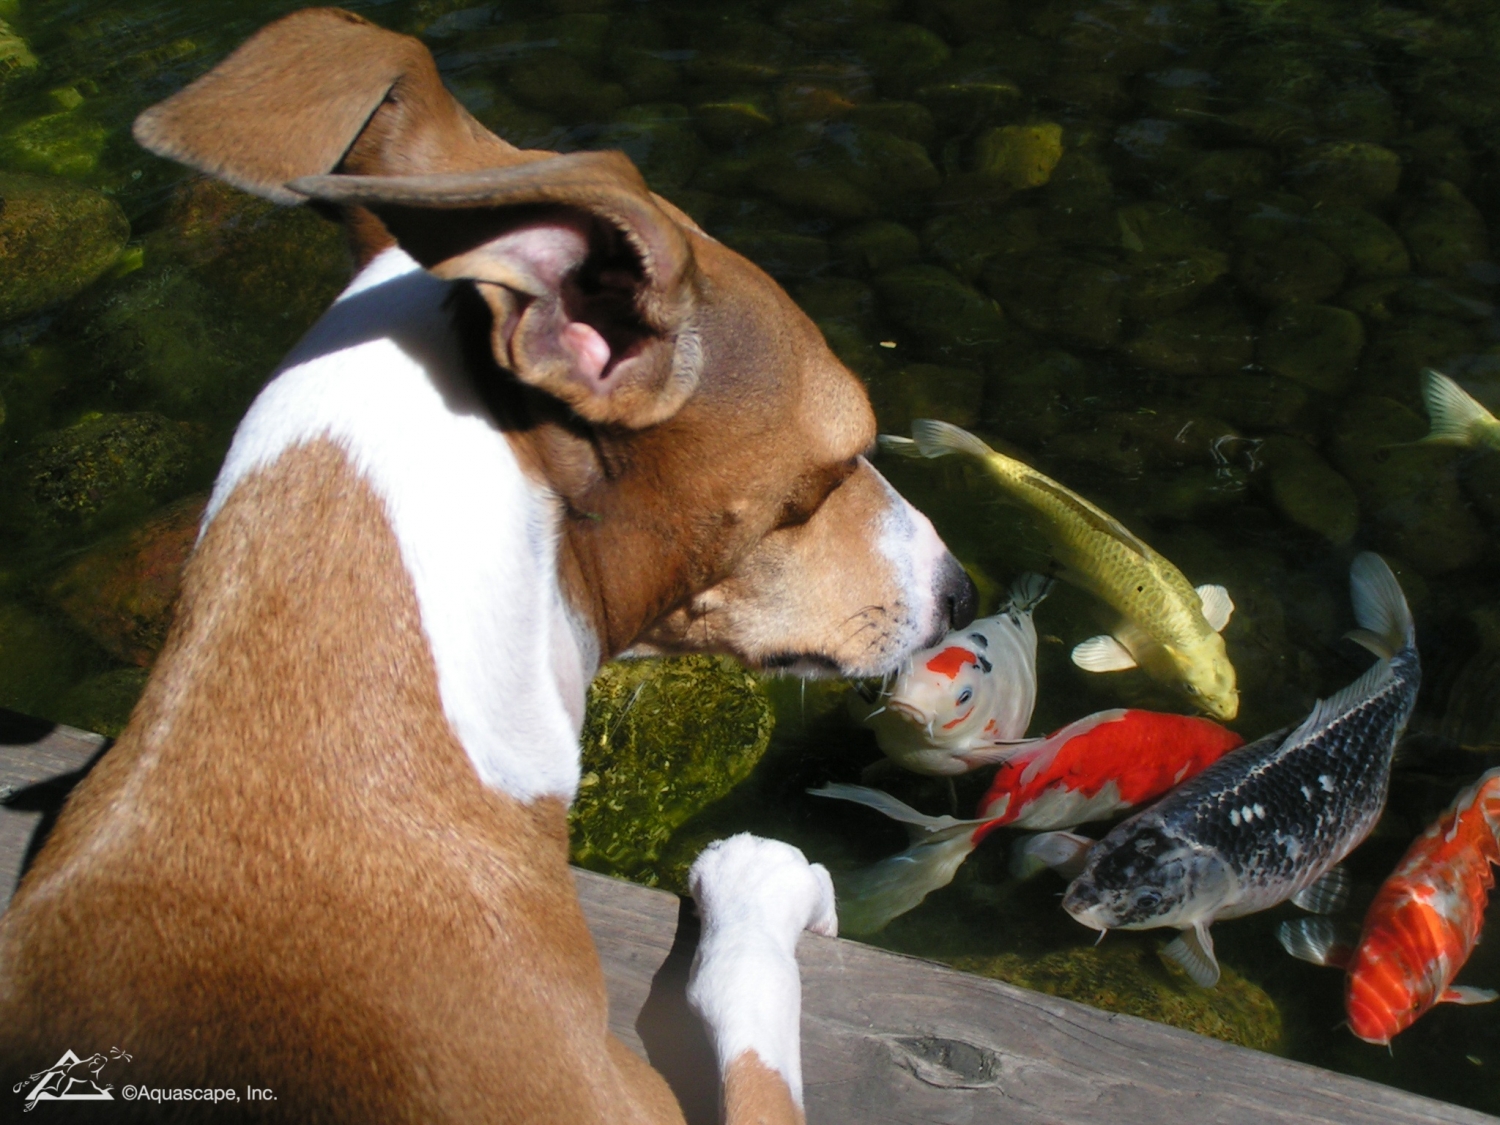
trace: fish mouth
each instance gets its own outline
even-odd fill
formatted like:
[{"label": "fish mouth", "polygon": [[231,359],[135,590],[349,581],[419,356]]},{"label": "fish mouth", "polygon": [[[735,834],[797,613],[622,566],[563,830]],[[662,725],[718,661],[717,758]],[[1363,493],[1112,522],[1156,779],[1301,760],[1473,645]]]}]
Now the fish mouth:
[{"label": "fish mouth", "polygon": [[887,705],[889,710],[901,716],[908,721],[920,727],[927,728],[936,718],[924,710],[910,703],[893,699]]},{"label": "fish mouth", "polygon": [[1233,721],[1237,716],[1239,708],[1239,694],[1235,692],[1224,698],[1206,700],[1203,705],[1204,712],[1212,718],[1222,722]]},{"label": "fish mouth", "polygon": [[1109,928],[1104,919],[1099,916],[1102,905],[1097,895],[1089,888],[1074,886],[1069,888],[1062,901],[1062,907],[1073,919],[1088,928],[1103,932]]}]

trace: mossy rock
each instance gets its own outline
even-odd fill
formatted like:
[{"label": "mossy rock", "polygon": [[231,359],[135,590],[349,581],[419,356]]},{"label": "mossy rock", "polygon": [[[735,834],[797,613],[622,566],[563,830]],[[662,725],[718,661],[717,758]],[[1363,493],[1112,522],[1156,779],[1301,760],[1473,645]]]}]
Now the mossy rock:
[{"label": "mossy rock", "polygon": [[665,103],[630,106],[599,131],[597,147],[621,150],[630,158],[653,189],[661,193],[686,185],[705,155],[704,146],[690,126],[691,114],[686,107]]},{"label": "mossy rock", "polygon": [[1368,211],[1355,207],[1330,206],[1314,210],[1310,217],[1312,232],[1321,240],[1341,254],[1349,264],[1351,276],[1358,281],[1403,276],[1411,271],[1411,258],[1404,243],[1397,232]]},{"label": "mossy rock", "polygon": [[1254,331],[1237,308],[1225,301],[1196,307],[1146,324],[1137,335],[1120,348],[1133,361],[1148,369],[1181,376],[1235,374],[1254,360]]},{"label": "mossy rock", "polygon": [[1108,347],[1118,339],[1123,326],[1122,307],[1129,276],[1112,267],[1077,256],[1043,250],[1014,263],[991,264],[984,276],[985,287],[1017,321],[1036,332],[1092,347]]},{"label": "mossy rock", "polygon": [[1470,263],[1487,258],[1489,250],[1486,224],[1481,213],[1454,184],[1440,181],[1429,186],[1422,198],[1407,207],[1401,215],[1400,228],[1420,272],[1442,276],[1463,276]]},{"label": "mossy rock", "polygon": [[71,427],[38,436],[28,467],[29,484],[34,501],[45,516],[59,523],[84,523],[108,509],[118,505],[164,498],[184,482],[193,463],[199,432],[195,425],[171,421],[157,414],[138,412],[119,414],[89,413]]},{"label": "mossy rock", "polygon": [[1260,149],[1227,149],[1209,153],[1192,166],[1178,181],[1177,190],[1189,200],[1217,203],[1253,194],[1262,190],[1269,184],[1276,167],[1276,161],[1270,154]]},{"label": "mossy rock", "polygon": [[0,18],[0,87],[13,80],[34,72],[40,64],[26,41],[4,20]]},{"label": "mossy rock", "polygon": [[1258,362],[1271,374],[1293,380],[1314,390],[1338,394],[1347,388],[1365,342],[1363,324],[1357,315],[1345,309],[1317,304],[1289,304],[1274,311],[1263,326],[1257,349]]},{"label": "mossy rock", "polygon": [[931,265],[913,264],[886,271],[874,277],[873,283],[888,317],[940,349],[951,349],[957,355],[990,353],[1003,348],[1014,334],[998,304],[944,269]]},{"label": "mossy rock", "polygon": [[730,145],[749,140],[772,129],[776,125],[775,111],[768,97],[756,90],[745,93],[700,102],[694,107],[693,118],[696,129],[705,139],[715,144]]},{"label": "mossy rock", "polygon": [[952,56],[952,50],[942,38],[927,28],[917,24],[894,21],[881,21],[861,27],[852,39],[854,47],[868,64],[882,95],[893,98],[906,98],[918,86],[942,69]]},{"label": "mossy rock", "polygon": [[998,216],[939,215],[928,222],[922,229],[922,243],[928,254],[970,283],[977,281],[989,261],[1009,259],[1013,269],[1016,256],[1028,253],[1042,245],[1044,237],[1039,228],[1040,212],[1033,208],[1009,208]]},{"label": "mossy rock", "polygon": [[0,139],[0,155],[10,167],[43,174],[79,178],[88,176],[96,171],[108,137],[108,130],[80,108],[44,115],[20,124]]},{"label": "mossy rock", "polygon": [[955,968],[1117,1013],[1128,1014],[1258,1050],[1274,1051],[1282,1042],[1284,1032],[1280,1012],[1266,992],[1226,965],[1216,988],[1204,989],[1193,984],[1179,968],[1164,961],[1146,940],[1117,939],[1112,943],[1080,946],[1053,952],[1033,961],[1013,952],[989,956],[961,956],[950,961]]},{"label": "mossy rock", "polygon": [[1311,236],[1292,236],[1269,242],[1247,246],[1234,262],[1234,275],[1246,291],[1268,305],[1296,302],[1320,302],[1336,294],[1342,286],[1348,269],[1343,256],[1325,243]]},{"label": "mossy rock", "polygon": [[1331,462],[1355,489],[1362,509],[1374,523],[1381,549],[1392,552],[1429,577],[1458,570],[1477,562],[1490,547],[1490,540],[1459,489],[1457,470],[1459,451],[1442,445],[1414,444],[1428,431],[1427,423],[1410,409],[1388,398],[1361,394],[1346,401],[1327,448]]},{"label": "mossy rock", "polygon": [[[1402,314],[1393,311],[1391,320],[1374,332],[1360,359],[1360,388],[1367,393],[1386,395],[1414,405],[1418,403],[1418,374],[1425,366],[1449,371],[1456,362],[1479,351],[1482,344],[1479,336],[1470,326],[1447,317]],[[1386,295],[1390,306],[1396,306],[1400,291]]]},{"label": "mossy rock", "polygon": [[182,570],[195,544],[208,497],[200,494],[180,501],[156,513],[130,532],[91,549],[48,586],[48,598],[82,630],[115,658],[142,667],[149,667],[163,646],[179,589]]},{"label": "mossy rock", "polygon": [[1368,142],[1347,141],[1320,145],[1302,162],[1288,171],[1288,177],[1300,193],[1316,204],[1356,206],[1381,203],[1392,196],[1400,185],[1401,158],[1389,149]]},{"label": "mossy rock", "polygon": [[831,258],[829,244],[821,238],[779,230],[744,226],[730,226],[716,232],[721,241],[749,259],[773,277],[784,282],[818,275],[828,268]]},{"label": "mossy rock", "polygon": [[723,797],[748,775],[768,747],[774,724],[772,704],[754,676],[726,659],[701,655],[657,660],[625,660],[605,665],[590,687],[582,740],[582,780],[570,817],[573,860],[588,868],[653,884],[659,880],[653,865],[673,831],[701,809]]},{"label": "mossy rock", "polygon": [[1048,182],[1064,153],[1063,128],[1051,121],[1025,125],[1009,125],[992,128],[981,134],[975,142],[974,167],[975,174],[1016,191],[1040,187]]},{"label": "mossy rock", "polygon": [[936,134],[936,124],[931,110],[917,101],[882,100],[855,106],[849,113],[848,120],[852,124],[880,130],[923,145],[932,141]]},{"label": "mossy rock", "polygon": [[119,206],[101,193],[61,180],[0,171],[0,322],[21,317],[74,297],[115,263],[131,234],[128,221]]},{"label": "mossy rock", "polygon": [[59,700],[53,717],[57,721],[110,737],[118,737],[123,731],[134,707],[144,689],[150,672],[143,668],[118,668],[83,680],[64,694]]},{"label": "mossy rock", "polygon": [[841,264],[850,272],[861,275],[879,272],[914,261],[920,256],[921,244],[917,234],[905,225],[887,220],[879,220],[861,224],[843,231],[834,241]]},{"label": "mossy rock", "polygon": [[518,99],[527,105],[571,119],[583,120],[608,118],[625,105],[629,96],[623,85],[602,80],[575,57],[561,50],[551,50],[528,57],[511,68],[508,75],[510,87]]},{"label": "mossy rock", "polygon": [[69,630],[45,616],[13,603],[0,603],[0,706],[44,718],[54,718],[59,709],[59,702],[80,674],[86,671],[89,658],[84,646]]},{"label": "mossy rock", "polygon": [[1266,478],[1272,501],[1278,512],[1294,524],[1321,536],[1339,547],[1352,541],[1359,525],[1359,504],[1353,487],[1306,442],[1288,435],[1274,434],[1264,439],[1254,455],[1267,466]]}]

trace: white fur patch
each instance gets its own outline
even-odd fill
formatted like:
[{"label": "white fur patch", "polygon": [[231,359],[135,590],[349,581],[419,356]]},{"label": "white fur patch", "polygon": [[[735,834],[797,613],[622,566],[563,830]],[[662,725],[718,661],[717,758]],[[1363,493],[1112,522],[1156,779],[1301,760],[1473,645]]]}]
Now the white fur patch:
[{"label": "white fur patch", "polygon": [[585,691],[598,663],[595,641],[573,618],[556,583],[556,510],[554,498],[525,478],[510,446],[466,377],[444,302],[452,287],[426,274],[402,251],[391,248],[372,262],[294,349],[243,419],[214,488],[205,528],[240,481],[305,443],[325,437],[341,446],[384,504],[416,591],[423,627],[434,658],[444,712],[484,783],[525,801],[551,795],[572,801],[580,774],[578,742]]},{"label": "white fur patch", "polygon": [[743,834],[709,845],[695,862],[690,873],[690,888],[704,923],[687,996],[710,1030],[722,1075],[731,1062],[750,1049],[783,1077],[798,1107],[802,1105],[800,1053],[800,977],[795,956],[797,941],[804,928],[832,936],[837,929],[833,887],[826,868],[808,863],[799,849],[780,842]]},{"label": "white fur patch", "polygon": [[893,637],[893,649],[907,653],[918,648],[946,621],[947,607],[940,604],[937,595],[938,580],[948,550],[928,519],[895,490],[877,471],[877,477],[888,494],[890,502],[882,518],[877,546],[898,576],[898,585],[909,600],[910,612],[901,632]]}]

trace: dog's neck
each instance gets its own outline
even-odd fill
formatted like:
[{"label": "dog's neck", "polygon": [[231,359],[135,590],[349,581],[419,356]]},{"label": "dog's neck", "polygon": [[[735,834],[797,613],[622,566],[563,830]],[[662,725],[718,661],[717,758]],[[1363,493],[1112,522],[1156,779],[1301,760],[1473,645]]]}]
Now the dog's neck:
[{"label": "dog's neck", "polygon": [[443,305],[451,287],[423,272],[400,250],[388,250],[371,263],[297,346],[245,416],[214,488],[205,528],[241,480],[305,443],[327,437],[340,447],[383,502],[416,594],[426,640],[435,664],[444,712],[483,782],[526,802],[550,795],[571,803],[579,778],[578,740],[586,690],[601,657],[595,628],[569,605],[557,580],[560,505],[553,492],[531,479],[469,379]]}]

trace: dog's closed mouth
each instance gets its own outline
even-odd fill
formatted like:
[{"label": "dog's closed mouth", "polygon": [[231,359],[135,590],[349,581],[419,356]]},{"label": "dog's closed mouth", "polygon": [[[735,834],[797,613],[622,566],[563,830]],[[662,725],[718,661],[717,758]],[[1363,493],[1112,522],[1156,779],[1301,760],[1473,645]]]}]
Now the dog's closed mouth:
[{"label": "dog's closed mouth", "polygon": [[808,678],[819,678],[827,676],[845,676],[850,674],[834,660],[824,654],[795,652],[784,652],[770,655],[761,659],[759,662],[763,671],[788,673]]}]

